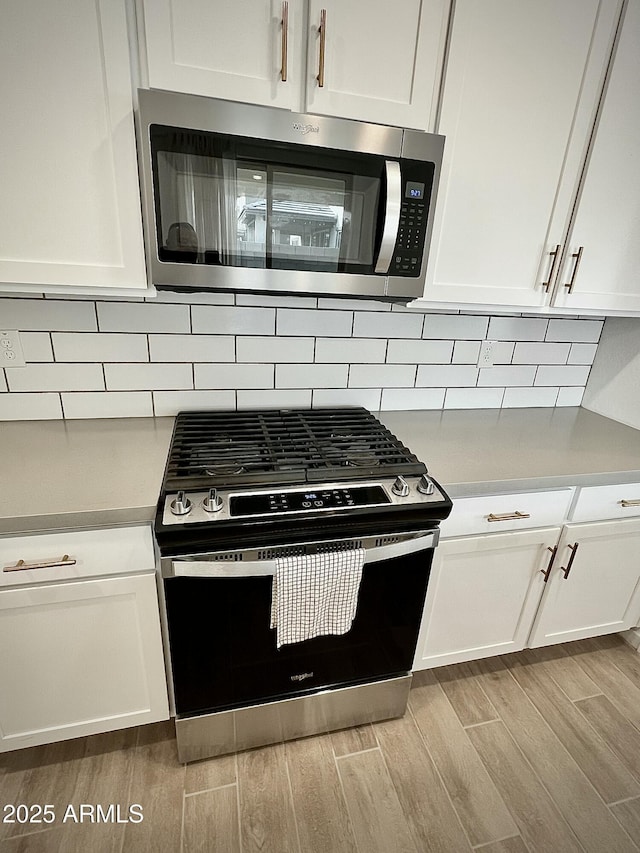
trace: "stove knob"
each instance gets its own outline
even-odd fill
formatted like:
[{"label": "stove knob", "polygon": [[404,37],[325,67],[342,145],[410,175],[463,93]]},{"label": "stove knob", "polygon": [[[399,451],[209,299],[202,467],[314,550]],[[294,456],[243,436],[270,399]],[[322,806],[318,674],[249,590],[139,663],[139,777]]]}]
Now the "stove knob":
[{"label": "stove knob", "polygon": [[417,487],[419,492],[425,495],[429,496],[434,494],[435,488],[433,483],[427,475],[423,475],[420,479]]},{"label": "stove knob", "polygon": [[398,476],[395,481],[392,487],[392,492],[396,495],[403,497],[407,497],[410,492],[409,486],[403,476]]},{"label": "stove knob", "polygon": [[186,495],[184,491],[179,491],[176,496],[175,500],[171,501],[170,508],[173,515],[180,516],[186,515],[192,510],[192,503]]},{"label": "stove knob", "polygon": [[218,512],[222,509],[223,503],[222,499],[217,493],[217,491],[214,487],[209,490],[208,496],[203,500],[202,505],[206,512],[213,513]]}]

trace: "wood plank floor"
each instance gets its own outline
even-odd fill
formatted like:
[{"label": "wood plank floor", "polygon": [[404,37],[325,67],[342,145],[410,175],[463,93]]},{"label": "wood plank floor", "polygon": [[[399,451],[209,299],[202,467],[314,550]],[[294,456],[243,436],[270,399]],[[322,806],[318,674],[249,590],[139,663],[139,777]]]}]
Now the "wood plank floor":
[{"label": "wood plank floor", "polygon": [[[404,718],[182,766],[177,761],[172,723],[164,723],[0,755],[0,804],[52,804],[57,820],[51,825],[0,822],[0,853],[297,853],[470,853],[631,853],[640,851],[640,656],[615,635],[428,671],[415,675],[409,709]],[[84,823],[62,819],[68,806],[79,816],[81,806],[120,806],[120,822],[92,823],[87,809]],[[144,818],[141,823],[124,822],[133,803],[142,805]]]}]

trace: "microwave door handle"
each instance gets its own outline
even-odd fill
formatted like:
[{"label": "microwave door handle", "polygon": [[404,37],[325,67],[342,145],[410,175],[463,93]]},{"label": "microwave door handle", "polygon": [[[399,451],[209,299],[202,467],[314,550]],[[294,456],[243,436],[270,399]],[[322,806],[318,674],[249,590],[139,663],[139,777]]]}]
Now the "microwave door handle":
[{"label": "microwave door handle", "polygon": [[386,191],[386,205],[385,209],[383,233],[375,269],[375,273],[387,274],[397,240],[400,219],[401,205],[401,172],[399,162],[386,160],[385,165]]}]

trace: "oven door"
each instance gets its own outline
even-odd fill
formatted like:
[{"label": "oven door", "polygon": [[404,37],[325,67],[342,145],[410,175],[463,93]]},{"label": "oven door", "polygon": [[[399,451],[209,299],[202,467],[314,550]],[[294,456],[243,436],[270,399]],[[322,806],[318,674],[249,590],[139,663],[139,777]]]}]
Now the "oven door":
[{"label": "oven door", "polygon": [[[219,554],[213,553],[162,559],[171,659],[177,717],[191,716],[304,695],[322,690],[371,682],[407,673],[411,669],[437,533],[437,529],[387,537],[361,541],[321,543],[320,548],[364,547],[366,554],[356,616],[349,632],[339,636],[323,636],[277,649],[275,630],[270,628],[271,591],[277,549]],[[294,549],[294,553],[315,547],[310,544]]]}]

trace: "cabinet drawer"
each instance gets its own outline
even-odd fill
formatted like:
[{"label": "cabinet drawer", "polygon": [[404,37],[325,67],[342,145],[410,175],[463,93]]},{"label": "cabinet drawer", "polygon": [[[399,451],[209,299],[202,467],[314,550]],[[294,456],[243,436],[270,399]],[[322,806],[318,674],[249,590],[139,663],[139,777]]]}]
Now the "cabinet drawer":
[{"label": "cabinet drawer", "polygon": [[561,524],[566,518],[574,489],[568,488],[553,491],[491,495],[458,499],[454,501],[453,509],[450,517],[440,524],[442,537],[450,537],[468,535],[479,533],[498,533],[503,531],[550,526]]},{"label": "cabinet drawer", "polygon": [[[152,535],[150,525],[126,527],[0,537],[0,587],[15,586],[109,575],[130,574],[154,569],[155,561]],[[44,566],[7,571],[8,567],[15,566],[20,559],[26,564],[65,563],[61,565]],[[61,560],[65,556],[69,558],[65,561]]]},{"label": "cabinet drawer", "polygon": [[630,517],[640,515],[640,483],[633,483],[608,486],[584,487],[579,490],[578,497],[570,520],[578,522]]}]

